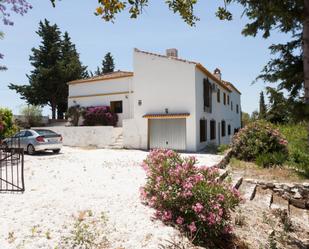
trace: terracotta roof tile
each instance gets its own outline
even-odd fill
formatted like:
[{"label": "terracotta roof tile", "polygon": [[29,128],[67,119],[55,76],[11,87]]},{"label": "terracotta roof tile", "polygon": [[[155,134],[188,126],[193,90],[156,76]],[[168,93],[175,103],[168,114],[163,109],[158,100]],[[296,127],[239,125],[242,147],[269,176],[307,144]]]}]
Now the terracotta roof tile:
[{"label": "terracotta roof tile", "polygon": [[76,80],[68,82],[69,85],[74,84],[86,83],[96,81],[100,81],[112,79],[127,77],[131,77],[133,76],[133,72],[121,71],[117,71],[109,73],[108,73],[97,76],[91,77],[89,78]]}]

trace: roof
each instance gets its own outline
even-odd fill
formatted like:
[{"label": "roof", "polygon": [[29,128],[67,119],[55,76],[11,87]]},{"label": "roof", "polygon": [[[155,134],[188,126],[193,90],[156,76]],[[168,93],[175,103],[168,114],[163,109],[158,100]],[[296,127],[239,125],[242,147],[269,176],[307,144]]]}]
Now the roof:
[{"label": "roof", "polygon": [[144,118],[153,119],[170,119],[185,118],[191,115],[188,113],[165,113],[163,114],[146,114],[142,117]]},{"label": "roof", "polygon": [[84,79],[80,79],[68,82],[68,85],[78,84],[83,83],[87,83],[97,81],[101,81],[113,79],[128,77],[132,77],[133,76],[133,72],[121,71],[119,71],[121,70],[113,72],[104,74],[97,76],[92,77]]},{"label": "roof", "polygon": [[144,51],[134,48],[135,52],[156,56],[158,57],[170,59],[178,61],[195,65],[195,66],[210,78],[217,83],[222,87],[228,91],[230,92],[234,90],[241,94],[240,92],[232,83],[224,81],[219,79],[202,65],[201,63],[193,61],[182,59],[181,59],[177,57],[172,57]]},{"label": "roof", "polygon": [[229,86],[229,88],[234,90],[240,94],[242,93],[231,83],[226,81],[223,81],[224,85],[225,83],[228,88]]}]

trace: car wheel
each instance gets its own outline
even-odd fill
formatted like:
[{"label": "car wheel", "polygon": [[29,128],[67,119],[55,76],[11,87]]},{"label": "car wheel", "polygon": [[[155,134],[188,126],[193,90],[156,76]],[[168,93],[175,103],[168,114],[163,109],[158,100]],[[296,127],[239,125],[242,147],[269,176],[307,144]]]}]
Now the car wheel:
[{"label": "car wheel", "polygon": [[35,149],[33,145],[31,144],[30,143],[27,147],[27,152],[30,156],[31,155],[35,154]]},{"label": "car wheel", "polygon": [[53,153],[58,154],[60,151],[60,149],[55,149],[57,150],[53,150]]}]

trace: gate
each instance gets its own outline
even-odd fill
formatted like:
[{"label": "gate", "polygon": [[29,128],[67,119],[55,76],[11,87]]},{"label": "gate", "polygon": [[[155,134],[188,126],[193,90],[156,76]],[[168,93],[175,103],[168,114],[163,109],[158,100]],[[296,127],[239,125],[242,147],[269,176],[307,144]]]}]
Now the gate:
[{"label": "gate", "polygon": [[0,145],[0,192],[24,192],[25,189],[24,184],[24,152],[20,145],[20,138],[10,138],[7,142]]}]

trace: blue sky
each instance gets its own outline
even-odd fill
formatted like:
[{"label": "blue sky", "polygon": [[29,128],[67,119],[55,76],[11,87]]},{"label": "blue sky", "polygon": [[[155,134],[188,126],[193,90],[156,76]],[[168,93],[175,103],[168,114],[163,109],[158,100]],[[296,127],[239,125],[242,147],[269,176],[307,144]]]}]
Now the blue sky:
[{"label": "blue sky", "polygon": [[[15,24],[13,27],[6,27],[1,24],[0,30],[5,31],[5,39],[0,42],[0,51],[5,54],[5,58],[2,62],[10,69],[0,73],[0,106],[9,107],[15,114],[19,113],[20,108],[24,103],[17,94],[7,88],[8,83],[24,84],[28,83],[26,75],[31,69],[29,58],[31,48],[39,46],[40,40],[36,33],[39,21],[45,18],[52,23],[57,23],[62,31],[68,31],[80,54],[81,62],[91,70],[95,70],[107,52],[111,52],[114,56],[117,69],[126,70],[132,70],[132,61],[133,47],[157,53],[165,53],[165,48],[177,48],[181,58],[200,62],[212,72],[216,67],[221,69],[223,78],[233,83],[242,93],[242,110],[250,113],[258,108],[259,93],[266,85],[262,82],[252,83],[263,67],[270,60],[270,54],[268,48],[272,43],[285,42],[286,36],[279,34],[273,34],[271,39],[265,40],[259,35],[255,38],[241,36],[241,30],[247,21],[245,17],[241,18],[242,9],[238,6],[233,6],[231,10],[234,14],[234,20],[230,22],[223,22],[217,19],[214,14],[219,1],[200,1],[196,8],[196,13],[201,19],[195,27],[190,27],[182,21],[180,17],[169,11],[163,0],[149,0],[152,2],[142,15],[136,20],[129,19],[127,14],[120,14],[114,24],[105,22],[93,14],[97,3],[95,0],[63,0],[57,3],[56,8],[52,8],[48,0],[28,0],[34,7],[25,17],[13,16]],[[43,113],[50,114],[49,109],[45,108]]]}]

